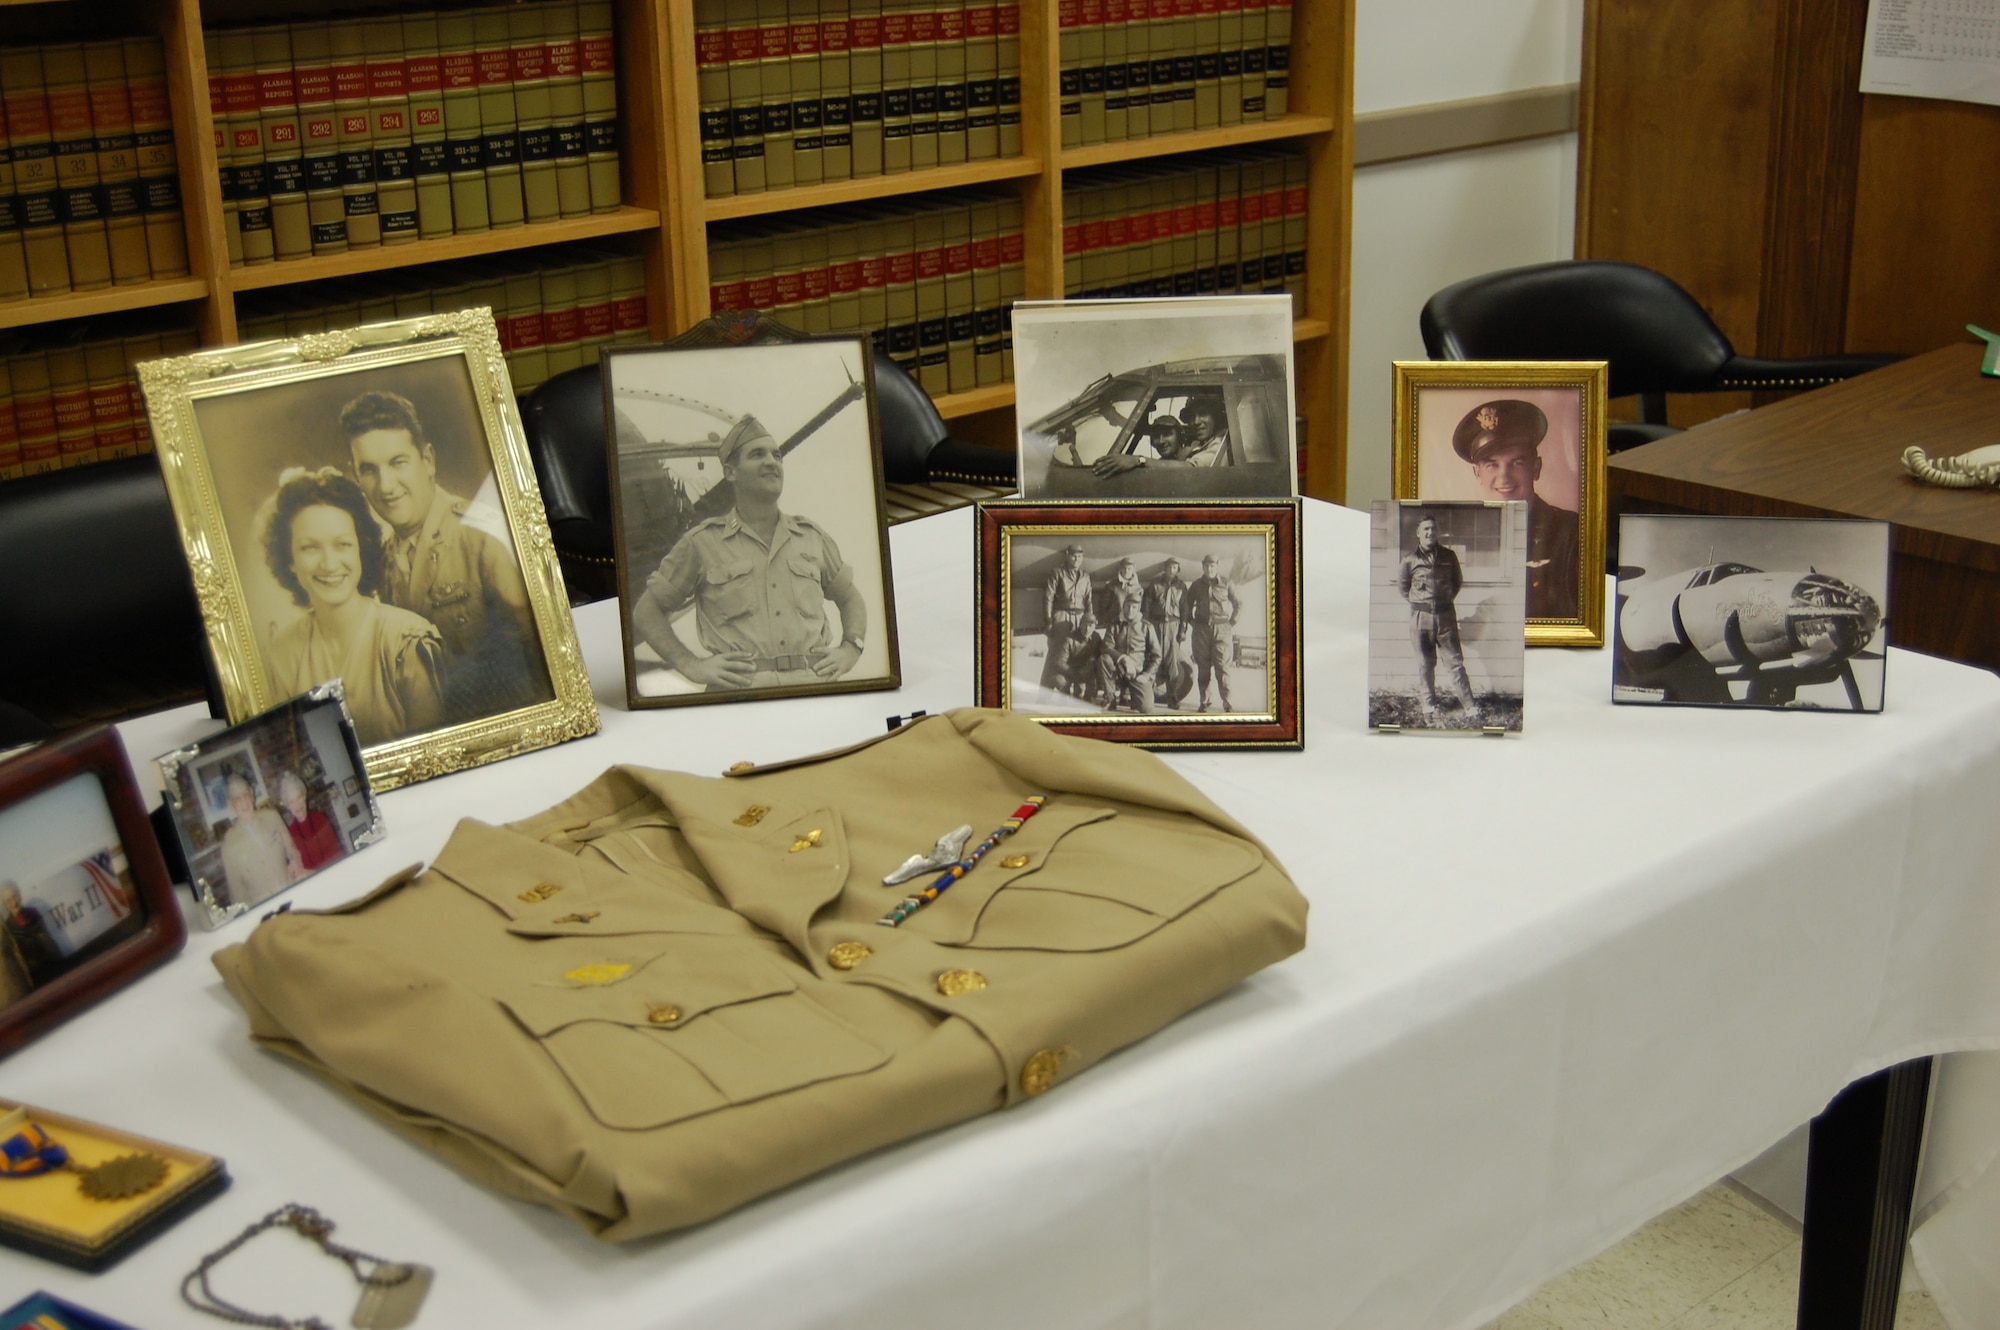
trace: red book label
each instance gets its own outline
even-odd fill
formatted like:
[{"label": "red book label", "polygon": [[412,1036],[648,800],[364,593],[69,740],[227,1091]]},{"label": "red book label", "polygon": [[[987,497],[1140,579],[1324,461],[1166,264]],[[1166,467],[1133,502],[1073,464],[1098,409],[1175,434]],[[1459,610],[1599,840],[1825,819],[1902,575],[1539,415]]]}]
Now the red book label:
[{"label": "red book label", "polygon": [[1130,17],[1126,0],[1105,0],[1104,9],[1104,21],[1107,26],[1114,25],[1121,25],[1128,22]]},{"label": "red book label", "polygon": [[532,349],[543,345],[542,318],[539,314],[509,315],[507,323],[510,333],[511,350]]},{"label": "red book label", "polygon": [[440,55],[440,65],[443,89],[458,90],[476,88],[478,84],[478,61],[472,52],[451,52]]},{"label": "red book label", "polygon": [[939,38],[938,15],[934,10],[920,9],[910,13],[910,41],[922,43],[935,43]]},{"label": "red book label", "polygon": [[1081,244],[1084,251],[1103,249],[1106,243],[1104,223],[1100,220],[1083,223],[1081,227]]},{"label": "red book label", "polygon": [[238,127],[233,133],[233,143],[236,149],[240,150],[256,148],[260,142],[260,130],[258,126]]},{"label": "red book label", "polygon": [[365,98],[367,94],[367,77],[365,64],[358,63],[349,65],[336,65],[332,67],[335,96],[337,100],[352,100]]},{"label": "red book label", "polygon": [[333,139],[336,135],[336,127],[332,118],[315,117],[305,122],[306,135],[309,140]]},{"label": "red book label", "polygon": [[750,279],[747,284],[748,308],[767,311],[777,303],[777,285],[774,278],[768,276]]},{"label": "red book label", "polygon": [[731,62],[747,62],[756,60],[759,55],[759,45],[760,29],[755,28],[731,29],[727,34],[728,57]]},{"label": "red book label", "polygon": [[871,289],[879,289],[887,284],[887,263],[886,258],[879,256],[862,258],[859,263],[861,287]]},{"label": "red book label", "polygon": [[879,48],[882,43],[881,19],[873,15],[863,18],[852,18],[848,24],[850,48],[856,50]]},{"label": "red book label", "polygon": [[512,47],[510,53],[512,68],[512,77],[517,81],[544,79],[548,77],[548,47],[539,41]]},{"label": "red book label", "polygon": [[356,137],[365,136],[368,132],[368,117],[364,115],[347,115],[340,118],[340,126],[342,134],[349,137]]},{"label": "red book label", "polygon": [[133,123],[137,125],[164,125],[170,120],[169,105],[165,83],[149,81],[130,85],[129,92]]},{"label": "red book label", "polygon": [[1220,0],[1197,0],[1197,11],[1199,15],[1206,17],[1218,15],[1221,11],[1221,5]]},{"label": "red book label", "polygon": [[791,26],[789,32],[789,48],[792,56],[810,56],[820,54],[820,32],[819,23],[799,23]]},{"label": "red book label", "polygon": [[[230,113],[253,112],[258,109],[257,84],[256,74],[251,72],[225,74],[224,85],[225,106]],[[59,114],[55,108],[58,98],[65,98],[70,95],[51,89],[48,93],[52,119]]]},{"label": "red book label", "polygon": [[512,79],[512,64],[510,51],[504,48],[496,50],[482,50],[475,53],[479,86],[488,87],[510,83]]},{"label": "red book label", "polygon": [[1216,205],[1218,227],[1227,228],[1238,226],[1240,219],[1240,208],[1238,200],[1233,197],[1220,199]]},{"label": "red book label", "polygon": [[287,107],[295,105],[296,95],[292,71],[288,69],[279,71],[261,71],[256,75],[259,106],[264,109]]},{"label": "red book label", "polygon": [[436,92],[441,89],[441,60],[436,53],[408,55],[404,63],[406,84],[410,94],[415,95]]},{"label": "red book label", "polygon": [[1261,194],[1244,194],[1240,200],[1240,223],[1244,225],[1253,225],[1261,223],[1263,215],[1263,199]]},{"label": "red book label", "polygon": [[774,285],[776,303],[781,306],[795,304],[804,299],[804,289],[803,274],[796,271],[775,274]]},{"label": "red book label", "polygon": [[808,302],[826,298],[830,289],[830,270],[823,267],[807,270],[803,275],[803,296]]},{"label": "red book label", "polygon": [[1217,204],[1213,201],[1197,203],[1195,210],[1195,227],[1201,231],[1214,231],[1217,226]]},{"label": "red book label", "polygon": [[96,86],[88,92],[94,129],[98,138],[106,137],[106,131],[129,130],[132,123],[131,110],[124,85]]},{"label": "red book label", "polygon": [[858,261],[848,261],[833,266],[831,270],[830,287],[834,294],[847,295],[858,291],[862,283],[862,263]]},{"label": "red book label", "polygon": [[998,14],[997,7],[976,5],[965,10],[964,18],[966,34],[973,39],[993,38],[998,32]]},{"label": "red book label", "polygon": [[295,88],[297,100],[301,103],[331,102],[334,98],[333,76],[331,68],[326,65],[295,71]]},{"label": "red book label", "polygon": [[1129,243],[1138,244],[1150,244],[1153,234],[1153,222],[1151,213],[1141,213],[1130,216],[1127,220]]},{"label": "red book label", "polygon": [[289,145],[298,142],[298,126],[294,123],[288,121],[274,124],[269,127],[270,139],[273,144],[282,144]]},{"label": "red book label", "polygon": [[932,280],[943,277],[945,269],[944,252],[942,248],[920,250],[916,255],[918,280]]},{"label": "red book label", "polygon": [[417,127],[428,129],[441,126],[443,122],[442,108],[436,106],[415,107],[415,123]]},{"label": "red book label", "polygon": [[[6,113],[11,131],[15,136],[29,135],[47,132],[46,98],[38,94],[30,98],[10,93],[5,98]],[[225,79],[219,74],[210,74],[208,81],[212,116],[218,117],[226,113]],[[36,121],[25,125],[22,117],[30,113],[30,106]]]},{"label": "red book label", "polygon": [[971,243],[948,245],[944,251],[944,267],[947,274],[960,275],[970,273],[972,266]]},{"label": "red book label", "polygon": [[936,38],[939,42],[953,43],[962,43],[966,38],[967,16],[966,11],[954,7],[937,13]]},{"label": "red book label", "polygon": [[366,69],[371,97],[399,97],[407,94],[407,86],[404,64],[401,59],[372,60],[367,64]]},{"label": "red book label", "polygon": [[820,47],[823,53],[832,54],[845,53],[850,47],[850,26],[846,20],[830,20],[821,23],[819,37]]},{"label": "red book label", "polygon": [[789,26],[779,25],[759,29],[759,57],[766,60],[789,58]]},{"label": "red book label", "polygon": [[738,280],[711,289],[712,312],[740,310],[749,308],[749,298],[748,283]]},{"label": "red book label", "polygon": [[1059,28],[1070,28],[1078,26],[1081,21],[1081,0],[1059,0],[1058,7]]},{"label": "red book label", "polygon": [[579,41],[579,59],[582,73],[586,75],[607,75],[613,73],[615,64],[612,37],[610,33],[585,34]]},{"label": "red book label", "polygon": [[1063,228],[1062,237],[1062,248],[1065,255],[1073,255],[1082,252],[1082,227],[1078,225],[1068,225]]},{"label": "red book label", "polygon": [[646,297],[642,294],[619,298],[614,305],[616,328],[619,333],[646,330],[648,326]]},{"label": "red book label", "polygon": [[[50,92],[47,97],[50,131],[58,142],[78,138],[89,139],[92,134],[91,110],[87,93],[81,88],[74,91]],[[254,99],[248,109],[254,113],[256,109]]]},{"label": "red book label", "polygon": [[383,134],[391,135],[403,133],[406,128],[405,112],[401,108],[379,112],[376,119],[377,131]]},{"label": "red book label", "polygon": [[727,31],[703,29],[696,32],[696,46],[697,62],[699,66],[714,66],[726,64],[728,56]]},{"label": "red book label", "polygon": [[1198,12],[1198,0],[1174,0],[1173,10],[1176,18],[1191,18],[1196,16]]},{"label": "red book label", "polygon": [[888,283],[899,285],[913,283],[916,279],[916,257],[911,251],[898,254],[891,254],[886,257]]},{"label": "red book label", "polygon": [[1023,232],[1012,232],[1000,237],[1001,263],[1007,265],[1023,262],[1025,253],[1025,241]]},{"label": "red book label", "polygon": [[587,340],[614,335],[616,329],[614,305],[607,299],[601,303],[579,307],[579,315],[582,337]]},{"label": "red book label", "polygon": [[127,382],[121,379],[115,383],[93,385],[90,389],[90,407],[93,421],[101,425],[122,423],[129,418],[132,404]]},{"label": "red book label", "polygon": [[883,45],[905,45],[911,40],[911,16],[906,12],[892,12],[883,16],[881,22],[881,41]]},{"label": "red book label", "polygon": [[1016,35],[1021,31],[1020,9],[1018,4],[1002,4],[998,10],[998,31],[1003,36]]},{"label": "red book label", "polygon": [[974,241],[972,245],[972,264],[975,269],[990,269],[997,268],[1000,261],[999,244],[997,239],[989,238]]},{"label": "red book label", "polygon": [[80,431],[87,432],[91,424],[90,398],[88,387],[65,388],[53,394],[53,408],[57,431],[61,434],[74,434]]},{"label": "red book label", "polygon": [[573,78],[581,75],[581,58],[580,42],[573,37],[546,42],[545,50],[550,76],[554,78]]},{"label": "red book label", "polygon": [[1101,26],[1105,20],[1105,11],[1102,0],[1080,0],[1080,21],[1083,26]]},{"label": "red book label", "polygon": [[1131,242],[1130,217],[1120,216],[1108,219],[1104,224],[1104,240],[1107,247],[1114,248],[1123,248]]},{"label": "red book label", "polygon": [[53,399],[49,396],[17,397],[14,404],[20,438],[31,441],[44,436],[52,437],[56,431],[55,409]]},{"label": "red book label", "polygon": [[580,312],[576,307],[546,312],[543,317],[543,336],[546,343],[552,345],[574,342],[582,337],[582,324]]},{"label": "red book label", "polygon": [[1303,185],[1285,190],[1284,196],[1285,216],[1305,216],[1307,209],[1307,192],[1305,187]]}]

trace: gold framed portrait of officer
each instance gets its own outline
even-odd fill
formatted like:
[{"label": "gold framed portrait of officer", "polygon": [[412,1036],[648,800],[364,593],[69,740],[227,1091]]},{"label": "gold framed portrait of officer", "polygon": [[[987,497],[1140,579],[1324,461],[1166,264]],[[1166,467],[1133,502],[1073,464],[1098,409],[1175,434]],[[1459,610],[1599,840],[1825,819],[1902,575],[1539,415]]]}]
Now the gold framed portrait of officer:
[{"label": "gold framed portrait of officer", "polygon": [[1394,362],[1394,497],[1400,500],[1526,502],[1528,517],[1526,646],[1597,647],[1605,641],[1606,420],[1606,362]]},{"label": "gold framed portrait of officer", "polygon": [[900,677],[871,356],[863,338],[845,337],[760,345],[642,347],[607,351],[602,362],[628,702],[634,709],[899,687]]},{"label": "gold framed portrait of officer", "polygon": [[336,677],[341,680],[372,786],[379,791],[597,732],[598,719],[491,313],[480,309],[204,352],[140,366],[158,453],[183,540],[229,719],[234,724]]}]

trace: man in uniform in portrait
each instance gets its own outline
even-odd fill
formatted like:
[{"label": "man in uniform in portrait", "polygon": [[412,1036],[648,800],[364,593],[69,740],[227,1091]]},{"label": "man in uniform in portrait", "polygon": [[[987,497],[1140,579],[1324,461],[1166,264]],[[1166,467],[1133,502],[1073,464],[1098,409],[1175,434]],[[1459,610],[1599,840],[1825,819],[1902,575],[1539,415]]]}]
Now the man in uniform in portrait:
[{"label": "man in uniform in portrait", "polygon": [[1144,618],[1140,600],[1121,601],[1121,617],[1107,632],[1099,652],[1097,666],[1098,680],[1107,709],[1132,709],[1150,715],[1155,709],[1155,683],[1161,659],[1158,634]]},{"label": "man in uniform in portrait", "polygon": [[1241,607],[1230,583],[1218,574],[1218,560],[1211,554],[1202,559],[1203,576],[1190,585],[1187,596],[1187,619],[1190,629],[1192,659],[1197,671],[1196,694],[1199,712],[1209,712],[1210,679],[1213,675],[1222,713],[1231,713],[1230,669],[1234,646],[1234,629]]},{"label": "man in uniform in portrait", "polygon": [[[733,487],[735,508],[692,527],[668,552],[633,605],[632,628],[670,667],[710,692],[833,682],[853,671],[866,646],[869,619],[863,596],[831,536],[812,520],[779,510],[785,475],[778,442],[752,415],[738,420],[719,445],[723,479]],[[690,648],[674,629],[674,621],[692,605],[696,618],[696,634],[705,655]],[[836,643],[824,609],[829,600],[838,608],[841,627]]]},{"label": "man in uniform in portrait", "polygon": [[1145,589],[1138,576],[1134,560],[1129,556],[1120,559],[1111,578],[1100,589],[1104,599],[1102,619],[1109,624],[1116,625],[1124,620],[1126,603],[1143,603]]},{"label": "man in uniform in portrait", "polygon": [[1191,653],[1191,626],[1187,619],[1189,585],[1180,575],[1181,565],[1179,559],[1168,557],[1162,576],[1147,587],[1143,607],[1144,617],[1159,638],[1162,658],[1159,673],[1162,702],[1176,708],[1192,690],[1195,676]]},{"label": "man in uniform in portrait", "polygon": [[1472,468],[1483,495],[1494,500],[1525,500],[1528,506],[1529,540],[1527,555],[1528,582],[1526,612],[1529,619],[1572,618],[1578,614],[1578,558],[1580,528],[1577,513],[1542,500],[1534,490],[1544,466],[1539,449],[1549,427],[1545,414],[1534,404],[1516,399],[1499,399],[1479,405],[1461,420],[1453,433],[1453,448]]},{"label": "man in uniform in portrait", "polygon": [[553,698],[552,685],[538,665],[538,641],[522,573],[510,545],[463,521],[469,502],[438,485],[436,453],[410,400],[392,392],[370,391],[350,400],[339,415],[354,474],[373,511],[389,526],[381,600],[425,618],[437,628],[446,646],[441,672],[447,720],[458,723],[500,714]]},{"label": "man in uniform in portrait", "polygon": [[1083,692],[1087,681],[1072,674],[1072,660],[1096,622],[1092,582],[1083,567],[1083,545],[1069,544],[1045,584],[1046,653],[1041,683],[1046,688],[1068,692]]},{"label": "man in uniform in portrait", "polygon": [[1435,672],[1440,662],[1444,667],[1448,687],[1467,716],[1476,715],[1476,706],[1466,671],[1455,611],[1455,598],[1462,586],[1462,571],[1455,552],[1437,541],[1435,520],[1426,514],[1417,522],[1415,547],[1400,561],[1397,588],[1411,609],[1410,638],[1418,663],[1420,700],[1427,713],[1437,711]]}]

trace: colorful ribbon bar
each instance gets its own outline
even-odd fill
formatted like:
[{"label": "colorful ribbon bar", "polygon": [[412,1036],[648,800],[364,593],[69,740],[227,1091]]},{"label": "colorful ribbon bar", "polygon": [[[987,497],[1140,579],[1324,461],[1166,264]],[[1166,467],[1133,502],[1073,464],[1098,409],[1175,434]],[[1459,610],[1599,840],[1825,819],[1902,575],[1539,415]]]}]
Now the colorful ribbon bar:
[{"label": "colorful ribbon bar", "polygon": [[13,1135],[0,1142],[0,1176],[18,1177],[39,1175],[62,1167],[69,1161],[66,1149],[52,1140],[40,1126],[30,1123]]},{"label": "colorful ribbon bar", "polygon": [[946,870],[928,886],[898,903],[878,924],[893,928],[898,926],[915,912],[936,899],[954,883],[961,878],[994,846],[1015,832],[1047,802],[1047,796],[1032,795],[1007,819],[966,857]]}]

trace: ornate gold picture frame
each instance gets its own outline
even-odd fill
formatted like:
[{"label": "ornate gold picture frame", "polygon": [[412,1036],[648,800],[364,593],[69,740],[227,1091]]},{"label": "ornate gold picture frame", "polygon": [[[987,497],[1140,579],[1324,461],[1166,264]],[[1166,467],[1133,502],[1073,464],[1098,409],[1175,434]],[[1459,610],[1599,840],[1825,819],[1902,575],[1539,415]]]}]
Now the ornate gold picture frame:
[{"label": "ornate gold picture frame", "polygon": [[140,366],[157,452],[191,569],[229,721],[237,724],[331,677],[342,677],[372,786],[381,791],[597,732],[599,722],[491,312],[484,308],[216,350]]},{"label": "ornate gold picture frame", "polygon": [[1608,375],[1606,362],[1394,362],[1393,434],[1395,499],[1527,501],[1529,529],[1526,646],[1598,647],[1605,641],[1606,441],[1605,406]]}]

